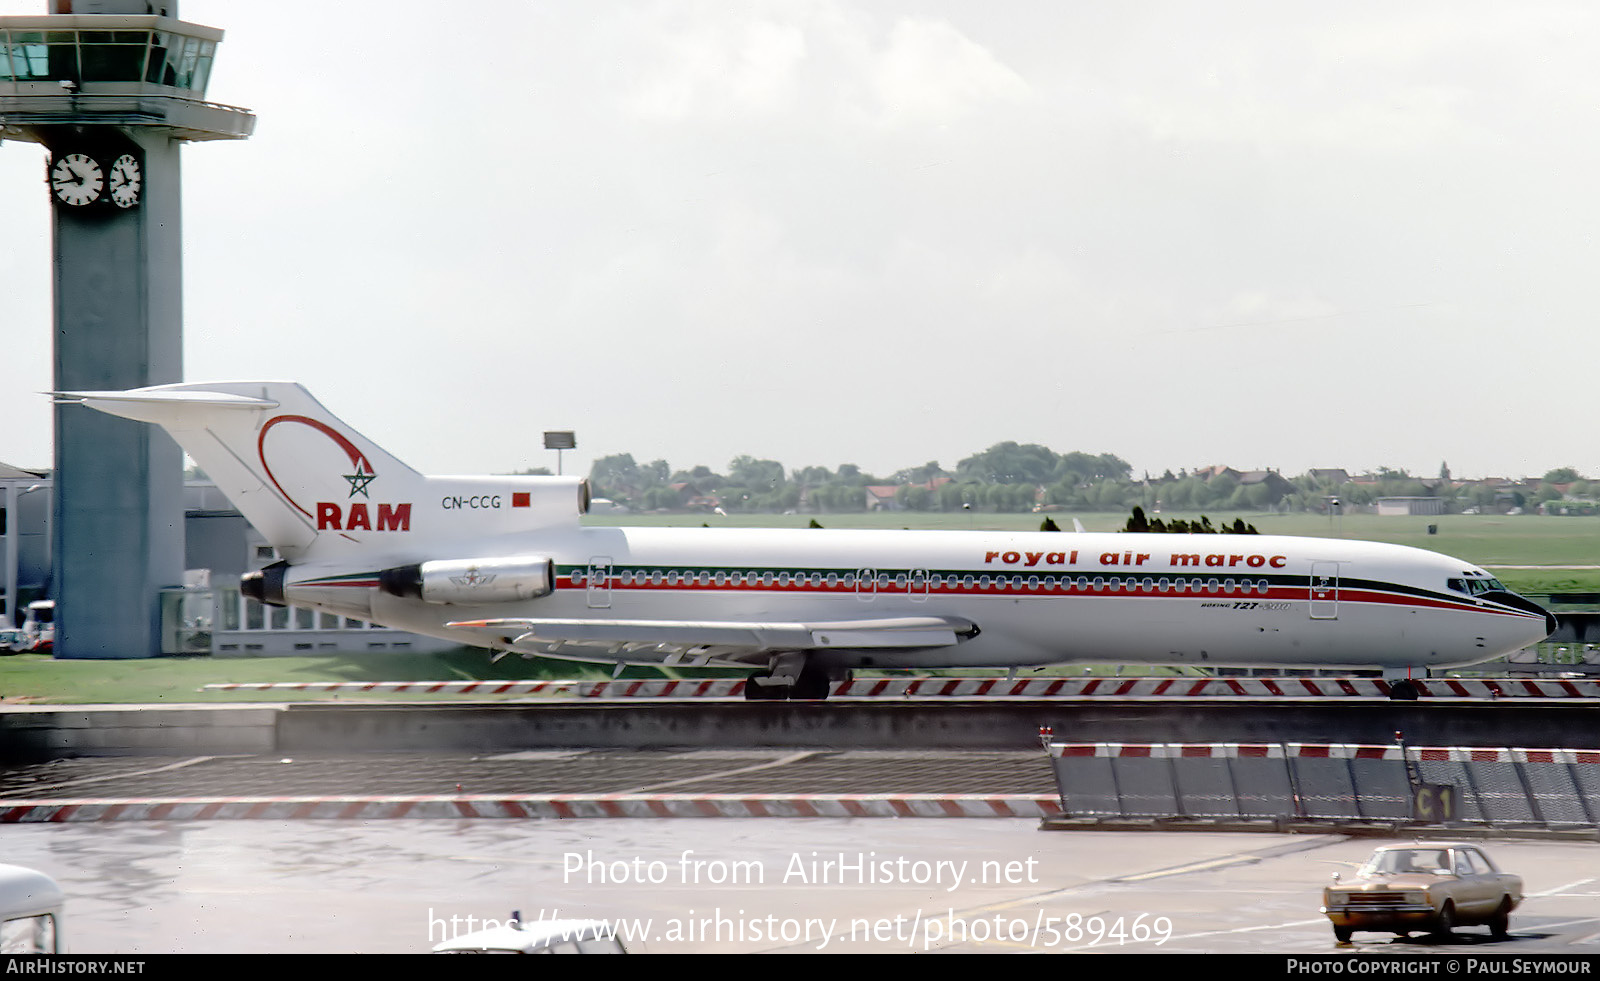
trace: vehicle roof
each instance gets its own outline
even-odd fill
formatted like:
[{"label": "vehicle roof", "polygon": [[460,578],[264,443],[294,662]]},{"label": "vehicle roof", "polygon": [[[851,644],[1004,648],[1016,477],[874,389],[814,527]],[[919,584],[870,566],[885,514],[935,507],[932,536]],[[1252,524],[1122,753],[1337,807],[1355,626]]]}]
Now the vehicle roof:
[{"label": "vehicle roof", "polygon": [[521,923],[517,926],[501,926],[458,936],[434,946],[431,950],[438,952],[457,950],[506,950],[531,951],[559,942],[571,940],[583,940],[614,936],[614,930],[605,920],[542,920]]},{"label": "vehicle roof", "polygon": [[25,867],[0,864],[0,918],[16,918],[60,911],[64,900],[64,895],[58,884],[48,875]]}]

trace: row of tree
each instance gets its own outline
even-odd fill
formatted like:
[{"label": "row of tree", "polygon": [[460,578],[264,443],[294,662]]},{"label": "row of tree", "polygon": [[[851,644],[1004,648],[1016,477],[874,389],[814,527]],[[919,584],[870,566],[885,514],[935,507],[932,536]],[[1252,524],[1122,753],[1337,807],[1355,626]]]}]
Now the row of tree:
[{"label": "row of tree", "polygon": [[734,457],[723,474],[703,465],[676,471],[663,459],[640,464],[627,452],[596,459],[589,475],[594,494],[638,510],[689,510],[847,512],[888,506],[915,511],[975,509],[996,512],[1045,510],[1110,511],[1142,507],[1153,512],[1216,509],[1243,511],[1289,510],[1327,512],[1331,507],[1358,508],[1385,497],[1445,497],[1452,509],[1530,506],[1552,499],[1584,497],[1592,487],[1569,468],[1550,471],[1538,485],[1501,486],[1477,482],[1456,485],[1443,465],[1438,479],[1416,477],[1402,470],[1379,469],[1375,481],[1354,483],[1321,471],[1288,478],[1271,471],[1242,473],[1226,470],[1133,475],[1131,465],[1113,454],[1057,453],[1042,445],[1003,442],[959,461],[952,470],[932,461],[881,477],[848,463],[833,469],[813,465],[789,471],[777,461],[745,455]]}]

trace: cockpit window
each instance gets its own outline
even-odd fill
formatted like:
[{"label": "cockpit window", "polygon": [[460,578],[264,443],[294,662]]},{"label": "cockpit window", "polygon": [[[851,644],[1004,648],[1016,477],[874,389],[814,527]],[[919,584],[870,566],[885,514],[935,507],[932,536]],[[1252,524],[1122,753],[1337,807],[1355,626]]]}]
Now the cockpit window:
[{"label": "cockpit window", "polygon": [[1506,592],[1506,587],[1496,579],[1481,575],[1471,575],[1463,578],[1452,578],[1447,580],[1447,588],[1459,592],[1474,596],[1493,591]]}]

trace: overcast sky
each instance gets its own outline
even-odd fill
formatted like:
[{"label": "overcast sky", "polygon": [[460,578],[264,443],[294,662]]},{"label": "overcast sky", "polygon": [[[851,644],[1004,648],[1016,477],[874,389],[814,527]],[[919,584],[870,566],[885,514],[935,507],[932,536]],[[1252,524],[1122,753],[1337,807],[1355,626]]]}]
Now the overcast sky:
[{"label": "overcast sky", "polygon": [[[1600,444],[1588,425],[1600,377],[1600,9],[1587,2],[1292,3],[862,2],[356,2],[180,0],[182,18],[226,30],[207,96],[258,114],[254,138],[184,148],[185,379],[294,378],[372,439],[425,472],[498,471],[553,464],[542,430],[577,429],[569,473],[610,452],[718,469],[746,452],[795,467],[852,462],[882,475],[934,459],[947,466],[1002,439],[1122,456],[1138,470],[1205,466],[1451,469],[1456,476],[1538,474],[1561,465],[1600,475]],[[40,147],[12,141],[0,146],[0,461],[48,467],[50,355],[49,213]],[[43,14],[46,0],[0,0],[0,14]]]}]

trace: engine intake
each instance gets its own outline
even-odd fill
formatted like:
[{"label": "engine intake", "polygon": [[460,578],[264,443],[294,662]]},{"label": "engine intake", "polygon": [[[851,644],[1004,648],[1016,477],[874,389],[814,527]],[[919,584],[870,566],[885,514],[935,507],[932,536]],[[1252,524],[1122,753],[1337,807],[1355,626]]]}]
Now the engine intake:
[{"label": "engine intake", "polygon": [[555,575],[553,560],[547,557],[526,556],[522,557],[432,561],[387,569],[379,572],[379,588],[394,596],[414,598],[436,604],[480,604],[528,600],[547,595],[554,591]]}]

